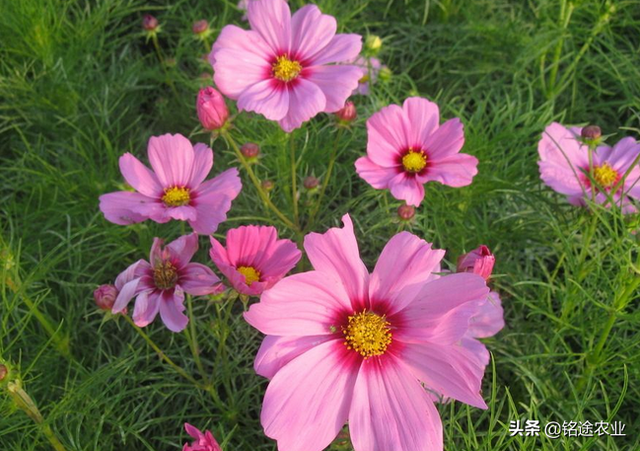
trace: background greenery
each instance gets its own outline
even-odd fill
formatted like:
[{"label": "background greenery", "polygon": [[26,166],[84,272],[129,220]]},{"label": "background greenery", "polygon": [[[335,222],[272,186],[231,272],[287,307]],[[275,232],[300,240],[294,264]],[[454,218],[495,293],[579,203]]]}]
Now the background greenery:
[{"label": "background greenery", "polygon": [[[639,278],[629,265],[638,258],[633,219],[598,209],[593,215],[570,206],[539,181],[536,144],[545,126],[553,120],[574,124],[599,123],[611,143],[626,135],[637,136],[640,117],[640,2],[634,1],[590,0],[318,0],[322,11],[337,16],[342,31],[379,34],[384,42],[380,57],[395,75],[386,83],[377,83],[371,96],[355,98],[360,119],[341,137],[339,161],[327,188],[328,200],[311,229],[323,232],[348,211],[355,222],[363,256],[370,269],[387,240],[401,228],[395,213],[399,203],[385,193],[373,190],[356,176],[352,163],[366,151],[365,119],[383,106],[417,94],[439,102],[443,118],[460,117],[465,125],[465,151],[480,158],[479,174],[471,186],[459,190],[432,184],[410,230],[448,251],[446,259],[452,265],[459,254],[486,243],[498,258],[492,286],[503,295],[506,329],[486,342],[495,359],[486,372],[484,395],[491,407],[485,412],[456,403],[441,406],[446,450],[631,450],[640,447],[640,363],[638,293],[634,290],[623,304],[620,296]],[[187,438],[181,426],[185,420],[229,442],[225,449],[276,449],[262,433],[258,418],[265,381],[253,373],[251,364],[261,337],[242,320],[240,303],[194,300],[203,365],[218,388],[219,401],[184,380],[160,359],[122,318],[106,320],[93,304],[92,291],[99,284],[109,282],[130,263],[146,256],[154,235],[172,239],[182,232],[180,224],[159,225],[151,222],[125,228],[106,222],[98,209],[98,195],[123,187],[117,158],[127,150],[146,161],[146,142],[151,135],[179,132],[206,143],[210,137],[199,133],[194,104],[198,88],[211,82],[211,68],[201,59],[206,47],[190,32],[193,20],[208,19],[214,30],[210,43],[224,24],[241,22],[235,4],[219,0],[184,0],[147,3],[137,0],[0,0],[0,275],[0,355],[40,408],[46,424],[68,450],[178,450]],[[234,132],[238,140],[260,142],[263,152],[257,175],[276,182],[271,198],[290,213],[286,137],[275,125],[243,113]],[[509,437],[510,420],[623,422],[627,436],[583,438]],[[324,174],[336,131],[332,117],[321,115],[295,134],[300,177]],[[25,451],[50,448],[43,431],[7,397],[6,382],[0,391],[0,449]],[[217,235],[240,224],[274,222],[243,173],[244,189]],[[174,360],[199,379],[186,334],[171,334],[158,320],[144,330]],[[159,38],[163,64],[141,31],[141,17],[148,12],[158,17],[162,27]],[[220,139],[214,143],[215,173],[239,164]],[[198,261],[207,262],[208,241],[202,237]],[[303,219],[312,195],[301,191]],[[593,351],[605,335],[601,353]],[[303,2],[290,0],[296,10]],[[293,237],[284,227],[280,235]]]}]

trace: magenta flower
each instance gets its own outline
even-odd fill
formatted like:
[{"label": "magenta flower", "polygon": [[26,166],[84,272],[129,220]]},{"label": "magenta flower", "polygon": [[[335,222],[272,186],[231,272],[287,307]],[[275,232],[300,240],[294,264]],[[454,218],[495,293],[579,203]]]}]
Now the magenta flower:
[{"label": "magenta flower", "polygon": [[241,190],[241,182],[236,168],[229,169],[212,179],[204,181],[213,164],[213,153],[209,147],[200,143],[193,147],[187,138],[179,134],[173,135],[167,134],[149,139],[148,153],[153,172],[130,153],[123,154],[119,162],[121,172],[128,184],[134,188],[137,192],[123,191],[106,194],[100,197],[100,208],[108,221],[122,225],[126,225],[150,219],[159,223],[165,223],[172,219],[187,221],[198,234],[212,234],[221,222],[225,221],[232,202]]},{"label": "magenta flower", "polygon": [[196,296],[219,293],[223,288],[219,278],[205,265],[190,262],[198,247],[198,235],[194,233],[176,239],[164,248],[162,239],[155,238],[151,249],[149,262],[140,260],[130,266],[118,276],[115,284],[119,294],[111,312],[120,314],[134,297],[136,297],[133,318],[136,325],[144,327],[151,323],[159,313],[167,328],[174,332],[179,332],[185,328],[189,319],[184,313],[184,292]]},{"label": "magenta flower", "polygon": [[277,230],[270,226],[255,226],[251,225],[229,230],[226,236],[226,250],[215,238],[211,238],[210,258],[231,283],[235,290],[243,294],[257,296],[265,290],[270,288],[290,271],[297,263],[301,257],[301,253],[292,241],[285,239],[278,239]]},{"label": "magenta flower", "polygon": [[419,206],[424,197],[424,183],[434,181],[453,187],[459,187],[469,185],[476,174],[478,161],[475,157],[459,152],[464,143],[463,126],[458,118],[451,119],[439,126],[439,110],[436,104],[422,98],[413,97],[405,100],[403,107],[396,105],[387,106],[369,118],[367,122],[368,137],[367,156],[359,158],[356,162],[356,169],[359,175],[373,187],[377,189],[390,189],[391,193],[396,199],[405,200],[408,205]]},{"label": "magenta flower", "polygon": [[593,168],[593,178],[599,186],[593,187],[588,175],[590,171],[588,146],[580,142],[581,129],[576,127],[568,129],[560,124],[555,122],[547,126],[538,145],[540,159],[538,163],[542,180],[550,187],[559,193],[566,195],[571,204],[584,206],[586,199],[594,199],[596,203],[611,205],[609,198],[614,187],[618,187],[612,197],[616,204],[622,207],[625,214],[637,211],[631,203],[631,198],[640,200],[640,167],[633,168],[622,184],[617,186],[640,153],[640,145],[631,137],[622,138],[613,148],[605,145],[598,146],[593,152],[592,158]]},{"label": "magenta flower", "polygon": [[486,245],[482,245],[466,254],[460,256],[457,263],[457,272],[472,272],[481,276],[486,280],[489,278],[492,273],[495,262],[495,257]]},{"label": "magenta flower", "polygon": [[199,91],[196,104],[197,114],[200,122],[204,129],[211,131],[220,129],[226,124],[229,113],[223,96],[216,90],[212,87],[209,86]]},{"label": "magenta flower", "polygon": [[361,36],[353,34],[336,34],[337,25],[334,17],[324,14],[314,5],[307,5],[296,12],[292,17],[287,3],[283,0],[253,0],[248,3],[248,18],[252,29],[247,31],[233,25],[225,26],[213,47],[209,59],[214,69],[214,79],[217,86],[228,98],[237,99],[238,109],[260,113],[270,120],[278,121],[283,130],[290,132],[321,112],[334,112],[341,109],[362,76],[362,71],[357,66],[332,64],[349,61],[359,53],[362,45]]},{"label": "magenta flower", "polygon": [[249,323],[267,335],[256,358],[255,368],[258,373],[271,379],[265,394],[261,418],[266,435],[277,440],[279,451],[321,451],[334,439],[348,419],[354,450],[435,451],[443,449],[442,425],[436,409],[421,382],[442,394],[481,408],[487,408],[479,392],[484,368],[473,353],[458,343],[467,333],[469,319],[489,291],[483,278],[470,272],[435,278],[445,251],[432,249],[430,244],[407,232],[396,235],[388,242],[371,275],[361,260],[350,217],[344,215],[344,228],[333,228],[323,234],[310,233],[305,239],[305,249],[314,270],[286,277],[262,295],[260,302],[251,306],[245,317]]},{"label": "magenta flower", "polygon": [[198,429],[186,422],[184,426],[186,431],[194,440],[191,445],[185,443],[183,447],[183,451],[222,451],[221,448],[209,430],[203,433]]},{"label": "magenta flower", "polygon": [[370,93],[370,86],[376,83],[380,70],[384,67],[378,58],[374,57],[369,57],[359,56],[353,60],[353,64],[361,68],[363,72],[363,75],[359,81],[358,86],[354,93],[354,94],[367,95]]}]

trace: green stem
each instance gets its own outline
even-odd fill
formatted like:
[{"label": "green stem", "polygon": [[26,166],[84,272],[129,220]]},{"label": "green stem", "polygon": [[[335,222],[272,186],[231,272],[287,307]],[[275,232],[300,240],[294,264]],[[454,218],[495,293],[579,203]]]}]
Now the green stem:
[{"label": "green stem", "polygon": [[312,229],[314,225],[315,218],[319,211],[326,189],[330,182],[333,168],[336,160],[337,154],[338,144],[344,129],[341,127],[336,134],[333,147],[331,153],[328,166],[327,171],[324,178],[317,201],[310,215],[305,231],[308,231]]},{"label": "green stem", "polygon": [[208,388],[204,386],[197,381],[191,376],[181,367],[172,361],[153,341],[141,328],[136,325],[130,317],[126,315],[121,315],[138,333],[157,354],[163,360],[168,364],[180,375],[191,383],[198,388],[205,390]]},{"label": "green stem", "polygon": [[17,407],[24,411],[33,421],[39,425],[42,431],[49,441],[53,448],[57,451],[66,451],[66,449],[57,437],[49,425],[45,423],[42,415],[32,399],[21,386],[20,381],[16,382],[9,382],[7,385],[7,389],[9,394]]},{"label": "green stem", "polygon": [[197,339],[195,315],[193,313],[192,300],[192,296],[186,293],[187,306],[189,317],[189,330],[185,329],[185,334],[191,349],[194,360],[202,378],[207,386],[209,385],[209,381],[200,358],[200,352]]},{"label": "green stem", "polygon": [[299,219],[298,205],[297,188],[297,168],[295,154],[295,145],[294,134],[290,132],[289,136],[290,158],[291,182],[291,186],[292,202],[294,218],[295,225],[297,230],[300,230]]},{"label": "green stem", "polygon": [[262,188],[260,182],[251,167],[242,154],[236,142],[227,131],[222,131],[221,134],[227,143],[227,145],[233,149],[241,164],[249,176],[257,191],[259,196],[262,200],[276,215],[286,226],[295,231],[299,230],[294,223],[283,214],[272,202],[267,194]]},{"label": "green stem", "polygon": [[555,49],[548,85],[547,98],[553,97],[555,89],[557,76],[559,68],[562,51],[564,44],[564,34],[568,26],[573,8],[573,6],[570,2],[567,8],[567,1],[563,0],[561,6],[559,19],[562,29],[562,34],[560,37]]}]

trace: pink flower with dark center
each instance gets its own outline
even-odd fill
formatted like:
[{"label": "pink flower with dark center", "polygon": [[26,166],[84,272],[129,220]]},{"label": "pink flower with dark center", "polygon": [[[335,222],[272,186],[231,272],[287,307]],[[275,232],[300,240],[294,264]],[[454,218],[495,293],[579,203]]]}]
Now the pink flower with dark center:
[{"label": "pink flower with dark center", "polygon": [[209,430],[203,433],[198,429],[186,422],[184,426],[187,433],[194,439],[191,445],[185,443],[183,447],[183,451],[222,451],[221,448]]},{"label": "pink flower with dark center", "polygon": [[436,104],[419,97],[407,98],[402,107],[395,105],[388,106],[371,116],[367,122],[368,137],[367,156],[359,158],[356,162],[356,169],[359,175],[373,187],[377,189],[389,189],[396,199],[403,200],[409,205],[418,207],[424,198],[424,183],[433,181],[454,187],[462,187],[470,184],[477,171],[478,160],[474,157],[459,152],[464,143],[463,126],[458,118],[451,119],[439,126],[439,110]]},{"label": "pink flower with dark center", "polygon": [[640,153],[640,144],[630,137],[623,138],[612,147],[605,145],[596,146],[592,154],[593,178],[598,185],[593,185],[588,175],[590,171],[588,146],[581,141],[581,129],[574,127],[569,129],[555,122],[547,126],[538,145],[540,159],[538,163],[542,181],[557,192],[567,196],[570,203],[574,205],[586,205],[585,199],[592,199],[599,204],[606,203],[609,208],[612,203],[609,199],[614,189],[613,200],[615,204],[621,206],[624,213],[632,213],[638,210],[632,204],[632,199],[640,200],[640,168],[637,164],[630,172],[623,183],[619,183]]},{"label": "pink flower with dark center", "polygon": [[491,276],[495,262],[495,257],[486,245],[482,245],[466,254],[460,256],[457,263],[457,272],[472,272],[482,276],[486,281]]},{"label": "pink flower with dark center", "polygon": [[155,238],[151,249],[149,262],[140,260],[130,266],[117,277],[115,286],[120,291],[112,310],[113,313],[121,313],[135,296],[136,298],[133,314],[134,323],[140,327],[144,327],[151,323],[159,313],[167,328],[174,332],[181,332],[188,324],[188,318],[184,313],[184,293],[199,296],[220,293],[224,288],[218,277],[205,265],[190,262],[198,247],[198,235],[193,233],[176,239],[165,247],[161,238]]},{"label": "pink flower with dark center", "polygon": [[252,29],[247,31],[233,25],[225,26],[212,49],[210,61],[214,69],[214,79],[217,86],[228,98],[236,99],[239,110],[255,111],[270,120],[277,121],[286,132],[290,132],[321,112],[334,112],[340,110],[362,76],[362,70],[355,66],[334,64],[348,61],[359,53],[362,45],[361,36],[353,34],[336,34],[337,25],[334,17],[324,14],[314,5],[304,6],[292,16],[287,3],[283,0],[251,0],[248,4],[248,18]]},{"label": "pink flower with dark center", "polygon": [[286,275],[297,263],[301,257],[301,253],[292,241],[285,239],[278,239],[277,230],[270,226],[255,226],[251,225],[229,230],[226,236],[226,249],[215,238],[211,237],[211,245],[210,256],[215,264],[228,279],[236,290],[243,294],[257,296],[265,290],[270,288]]},{"label": "pink flower with dark center", "polygon": [[251,306],[245,317],[248,322],[266,335],[254,365],[258,373],[271,379],[265,394],[261,418],[266,435],[277,440],[279,451],[319,451],[328,446],[348,420],[354,450],[435,451],[443,449],[442,425],[438,413],[422,383],[441,394],[481,408],[487,408],[479,392],[485,367],[473,353],[460,344],[478,302],[486,298],[489,291],[483,278],[469,272],[436,278],[445,251],[431,249],[431,244],[407,232],[398,234],[388,241],[371,275],[361,260],[350,217],[344,215],[344,228],[333,228],[324,234],[310,233],[305,239],[305,249],[314,270],[289,276],[262,294],[260,302]]},{"label": "pink flower with dark center", "polygon": [[130,153],[123,154],[119,162],[121,172],[128,184],[134,188],[137,192],[123,191],[106,194],[100,197],[100,208],[108,221],[122,225],[137,223],[149,219],[159,223],[165,223],[173,219],[187,221],[198,234],[212,234],[220,223],[225,221],[232,202],[241,191],[241,182],[236,168],[229,169],[212,179],[204,181],[213,166],[213,152],[208,146],[198,143],[193,147],[187,138],[179,134],[173,135],[167,134],[149,139],[148,153],[153,172]]}]

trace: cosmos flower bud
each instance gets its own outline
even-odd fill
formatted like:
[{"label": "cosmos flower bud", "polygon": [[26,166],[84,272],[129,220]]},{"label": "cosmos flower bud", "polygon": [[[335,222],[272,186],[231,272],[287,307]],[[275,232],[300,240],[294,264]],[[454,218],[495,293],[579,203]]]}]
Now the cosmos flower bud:
[{"label": "cosmos flower bud", "polygon": [[260,153],[260,149],[259,145],[254,143],[249,142],[242,145],[240,150],[243,156],[248,159],[250,160],[254,160],[258,157]]},{"label": "cosmos flower bud", "polygon": [[586,140],[593,141],[600,139],[602,135],[600,127],[596,125],[588,125],[582,129],[581,134],[582,138]]},{"label": "cosmos flower bud", "polygon": [[368,35],[365,41],[365,49],[371,53],[376,55],[379,51],[382,45],[382,41],[380,37],[375,35]]},{"label": "cosmos flower bud", "polygon": [[487,246],[481,245],[476,249],[459,257],[457,265],[457,272],[470,272],[482,276],[486,281],[490,276],[496,259]]},{"label": "cosmos flower bud", "polygon": [[404,204],[399,207],[397,211],[398,217],[404,221],[408,221],[412,219],[415,215],[415,207],[410,205]]},{"label": "cosmos flower bud", "polygon": [[148,32],[153,32],[158,30],[159,23],[158,22],[157,18],[149,14],[145,14],[143,18],[142,25],[143,29]]},{"label": "cosmos flower bud", "polygon": [[210,29],[207,20],[199,20],[195,22],[194,22],[192,26],[192,30],[194,34],[199,35],[203,35],[207,33]]},{"label": "cosmos flower bud", "polygon": [[4,379],[8,373],[8,369],[5,365],[1,364],[0,365],[0,381],[4,380]]},{"label": "cosmos flower bud", "polygon": [[392,74],[391,70],[386,66],[383,66],[380,70],[378,75],[380,80],[384,82],[387,82],[391,80]]},{"label": "cosmos flower bud", "polygon": [[261,186],[264,190],[268,192],[274,189],[275,188],[275,184],[273,181],[269,180],[264,180],[263,182],[262,180]]},{"label": "cosmos flower bud", "polygon": [[356,119],[357,115],[356,107],[353,102],[347,101],[342,109],[338,110],[335,114],[341,124],[345,125],[351,122]]},{"label": "cosmos flower bud", "polygon": [[303,181],[303,185],[305,189],[310,190],[316,189],[319,185],[319,179],[313,176],[307,176]]},{"label": "cosmos flower bud", "polygon": [[199,90],[196,106],[197,106],[197,114],[201,124],[206,130],[212,131],[220,129],[226,124],[229,113],[223,96],[216,90],[212,86]]},{"label": "cosmos flower bud", "polygon": [[105,284],[100,286],[95,290],[93,294],[95,302],[98,308],[105,310],[111,310],[119,293],[118,289],[114,286],[109,284]]}]

